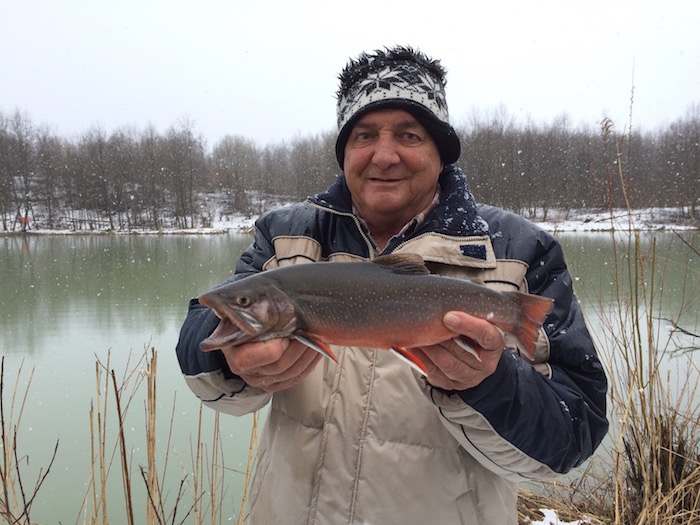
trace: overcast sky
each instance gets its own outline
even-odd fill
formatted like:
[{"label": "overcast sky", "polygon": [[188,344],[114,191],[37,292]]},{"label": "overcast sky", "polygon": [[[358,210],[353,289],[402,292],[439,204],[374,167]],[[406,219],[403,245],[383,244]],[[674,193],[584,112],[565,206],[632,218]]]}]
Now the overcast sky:
[{"label": "overcast sky", "polygon": [[55,133],[71,139],[98,125],[108,132],[127,125],[142,129],[152,123],[161,133],[186,117],[211,145],[227,134],[242,135],[264,144],[335,129],[335,95],[338,73],[352,55],[397,43],[411,45],[440,60],[448,70],[447,96],[452,122],[460,124],[476,111],[486,112],[503,105],[511,116],[545,123],[566,112],[574,124],[597,125],[604,115],[613,118],[620,130],[629,124],[630,100],[634,86],[633,126],[650,130],[685,116],[692,103],[700,103],[700,3],[696,0],[637,1],[601,0],[382,1],[182,0],[0,0],[0,111],[6,115],[20,109],[35,125],[46,124]]}]

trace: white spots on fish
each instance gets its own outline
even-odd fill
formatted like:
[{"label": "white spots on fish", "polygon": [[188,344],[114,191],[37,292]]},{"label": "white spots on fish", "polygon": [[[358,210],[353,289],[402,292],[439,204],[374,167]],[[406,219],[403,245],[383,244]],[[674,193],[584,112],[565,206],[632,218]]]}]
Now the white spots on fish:
[{"label": "white spots on fish", "polygon": [[494,319],[495,315],[493,311],[490,311],[486,316],[486,320],[490,321]]}]

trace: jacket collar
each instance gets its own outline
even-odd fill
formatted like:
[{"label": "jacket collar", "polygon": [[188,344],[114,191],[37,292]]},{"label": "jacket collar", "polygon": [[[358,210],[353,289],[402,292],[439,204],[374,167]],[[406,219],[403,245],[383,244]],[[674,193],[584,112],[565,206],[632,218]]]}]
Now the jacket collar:
[{"label": "jacket collar", "polygon": [[[468,187],[465,175],[456,165],[448,165],[443,170],[439,179],[441,189],[439,201],[420,224],[392,238],[382,253],[401,252],[412,252],[421,254],[426,261],[457,266],[466,266],[474,268],[495,268],[496,260],[488,233],[488,225],[478,214],[475,201]],[[348,216],[354,216],[350,192],[347,186],[344,174],[341,174],[327,190],[309,198],[311,203],[334,212]],[[359,227],[361,222],[355,218]]]},{"label": "jacket collar", "polygon": [[[447,235],[463,237],[472,236],[482,236],[488,234],[488,225],[478,214],[475,201],[466,181],[466,177],[461,169],[452,163],[444,168],[439,179],[441,190],[440,200],[416,230],[412,232],[411,236],[424,232],[431,231]],[[342,172],[326,191],[309,197],[309,201],[322,207],[328,208],[338,213],[351,214],[353,210],[350,191],[347,186],[345,177]]]}]

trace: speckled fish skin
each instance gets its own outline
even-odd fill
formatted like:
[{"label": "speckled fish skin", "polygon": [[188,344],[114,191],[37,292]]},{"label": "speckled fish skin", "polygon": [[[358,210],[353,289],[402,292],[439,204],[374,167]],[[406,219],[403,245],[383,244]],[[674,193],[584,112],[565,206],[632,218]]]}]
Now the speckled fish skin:
[{"label": "speckled fish skin", "polygon": [[516,292],[499,292],[473,282],[430,274],[420,256],[412,254],[395,254],[379,257],[369,262],[339,263],[319,263],[289,266],[260,273],[217,288],[201,296],[199,301],[213,310],[221,320],[216,331],[200,345],[205,350],[298,334],[323,343],[346,346],[361,346],[385,349],[401,347],[406,348],[431,345],[450,339],[454,334],[443,325],[443,316],[450,311],[461,311],[485,319],[516,337],[522,350],[531,355],[534,349],[537,332],[552,307],[552,299]]}]

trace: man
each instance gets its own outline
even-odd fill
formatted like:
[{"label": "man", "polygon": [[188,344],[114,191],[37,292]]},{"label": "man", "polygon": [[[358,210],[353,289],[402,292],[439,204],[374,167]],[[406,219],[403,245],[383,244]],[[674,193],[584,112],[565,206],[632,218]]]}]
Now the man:
[{"label": "man", "polygon": [[409,48],[397,47],[352,59],[340,75],[336,154],[343,172],[328,190],[302,203],[265,213],[256,223],[255,240],[239,260],[233,280],[279,266],[320,261],[358,261],[389,253],[419,253],[435,273],[462,278],[478,278],[494,289],[525,291],[553,298],[556,302],[540,333],[533,361],[505,345],[502,333],[487,321],[459,312],[448,313],[442,322],[456,335],[461,334],[479,350],[480,360],[450,340],[435,346],[410,349],[427,367],[427,379],[388,352],[364,348],[335,348],[337,366],[297,340],[279,339],[202,353],[198,346],[219,323],[213,312],[193,300],[178,343],[178,357],[188,385],[209,407],[235,415],[245,414],[271,403],[261,442],[251,500],[252,524],[335,523],[405,524],[517,524],[516,502],[518,481],[551,479],[580,464],[593,453],[608,429],[605,414],[606,379],[578,305],[560,247],[553,237],[515,214],[475,203],[461,170],[453,164],[460,155],[460,142],[449,122],[445,93],[445,71],[439,63]]}]

